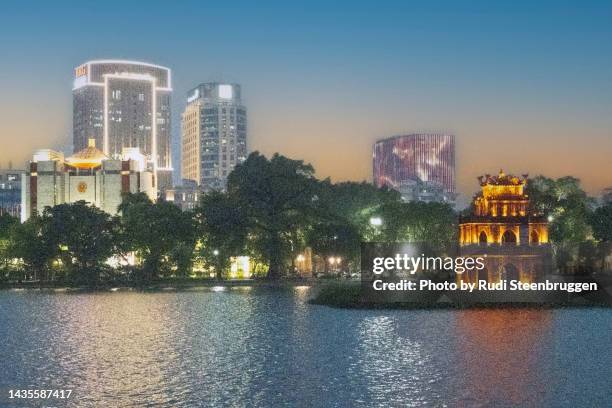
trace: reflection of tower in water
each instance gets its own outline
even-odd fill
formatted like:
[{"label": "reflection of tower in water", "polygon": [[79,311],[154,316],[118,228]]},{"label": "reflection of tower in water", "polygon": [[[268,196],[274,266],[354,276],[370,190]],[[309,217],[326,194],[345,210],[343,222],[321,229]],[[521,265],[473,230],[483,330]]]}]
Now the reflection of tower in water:
[{"label": "reflection of tower in water", "polygon": [[488,309],[486,310],[465,310],[457,314],[455,339],[456,343],[458,371],[464,374],[458,378],[460,393],[471,401],[478,401],[485,406],[540,406],[540,394],[548,388],[546,375],[541,369],[552,359],[547,348],[550,344],[548,337],[553,313],[547,310],[521,309]]}]

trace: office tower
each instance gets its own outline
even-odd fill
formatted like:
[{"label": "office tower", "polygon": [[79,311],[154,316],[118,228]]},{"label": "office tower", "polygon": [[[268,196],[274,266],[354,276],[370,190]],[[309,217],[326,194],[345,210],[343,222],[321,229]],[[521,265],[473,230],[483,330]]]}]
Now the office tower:
[{"label": "office tower", "polygon": [[454,135],[446,134],[423,133],[396,136],[379,140],[374,144],[373,153],[373,175],[375,186],[386,186],[400,191],[404,200],[409,201],[430,201],[453,202],[455,198],[455,140]]},{"label": "office tower", "polygon": [[247,151],[246,141],[247,135],[247,112],[241,101],[241,90],[240,85],[219,83],[202,83],[189,92],[187,98],[187,105],[182,115],[182,135],[181,139],[182,149],[182,161],[181,166],[182,178],[196,181],[202,191],[221,190],[226,187],[227,177],[234,167],[246,159]]},{"label": "office tower", "polygon": [[170,108],[171,84],[171,70],[161,66],[140,62],[116,60],[96,60],[86,62],[75,69],[75,77],[73,89],[73,131],[74,153],[87,148],[89,139],[94,139],[105,155],[112,159],[120,157],[124,148],[139,148],[156,176],[155,184],[158,189],[163,190],[171,186],[172,180],[172,169],[170,148],[171,130],[171,112]]}]

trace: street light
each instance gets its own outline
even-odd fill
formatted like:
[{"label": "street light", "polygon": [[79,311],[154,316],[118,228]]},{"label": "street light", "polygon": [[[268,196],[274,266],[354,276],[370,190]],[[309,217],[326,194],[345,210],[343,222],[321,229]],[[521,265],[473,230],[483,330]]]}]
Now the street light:
[{"label": "street light", "polygon": [[338,264],[338,265],[342,262],[342,258],[340,257],[333,257],[333,256],[328,258],[328,262],[332,265]]},{"label": "street light", "polygon": [[217,256],[219,255],[219,251],[216,249],[214,250],[213,251],[213,255]]}]

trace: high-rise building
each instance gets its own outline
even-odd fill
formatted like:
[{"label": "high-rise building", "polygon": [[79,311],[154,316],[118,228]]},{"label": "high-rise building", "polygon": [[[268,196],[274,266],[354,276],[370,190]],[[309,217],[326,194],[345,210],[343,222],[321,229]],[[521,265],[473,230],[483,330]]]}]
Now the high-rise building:
[{"label": "high-rise building", "polygon": [[241,89],[239,84],[227,84],[214,82],[201,84],[187,93],[187,105],[182,115],[182,135],[181,139],[182,151],[181,167],[182,178],[196,181],[202,191],[221,190],[226,187],[227,177],[234,167],[246,159],[247,151],[247,111],[241,100]]},{"label": "high-rise building", "polygon": [[105,155],[112,159],[120,157],[124,148],[138,148],[144,154],[156,177],[155,186],[162,190],[171,186],[172,181],[170,105],[171,87],[171,72],[169,68],[141,62],[117,60],[96,60],[86,62],[75,69],[75,76],[73,90],[73,133],[74,153],[87,148],[89,139],[94,139]]},{"label": "high-rise building", "polygon": [[21,180],[24,174],[24,170],[15,170],[9,167],[9,169],[0,169],[0,215],[7,214],[19,218],[21,205]]},{"label": "high-rise building", "polygon": [[373,177],[375,185],[379,187],[386,186],[400,191],[404,200],[409,201],[430,201],[453,202],[455,198],[455,136],[450,134],[422,133],[396,136],[379,140],[374,144],[373,153]]}]

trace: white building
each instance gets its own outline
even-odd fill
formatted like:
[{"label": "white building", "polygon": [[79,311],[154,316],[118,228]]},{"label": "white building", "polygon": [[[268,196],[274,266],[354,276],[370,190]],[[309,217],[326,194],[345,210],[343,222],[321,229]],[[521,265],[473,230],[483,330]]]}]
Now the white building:
[{"label": "white building", "polygon": [[21,220],[25,221],[34,214],[42,214],[45,208],[65,203],[71,203],[82,200],[92,204],[111,214],[116,214],[121,203],[123,194],[145,192],[153,201],[157,195],[157,190],[154,185],[154,173],[146,159],[137,148],[124,148],[121,157],[117,159],[111,159],[95,147],[95,139],[90,139],[88,147],[67,158],[60,153],[48,149],[36,151],[25,175],[22,179],[22,204]]},{"label": "white building", "polygon": [[227,177],[236,165],[245,161],[247,154],[247,111],[241,100],[241,87],[237,84],[226,84],[214,82],[200,84],[188,93],[186,108],[182,115],[181,132],[182,156],[181,168],[182,178],[195,181],[204,192],[212,190],[222,190],[226,188]]},{"label": "white building", "polygon": [[87,148],[89,138],[94,138],[99,148],[111,159],[119,159],[124,148],[138,148],[152,165],[156,176],[154,181],[155,187],[162,191],[172,186],[171,140],[171,70],[165,67],[144,62],[120,60],[95,60],[86,62],[75,69],[73,91],[73,134],[74,152]]}]

